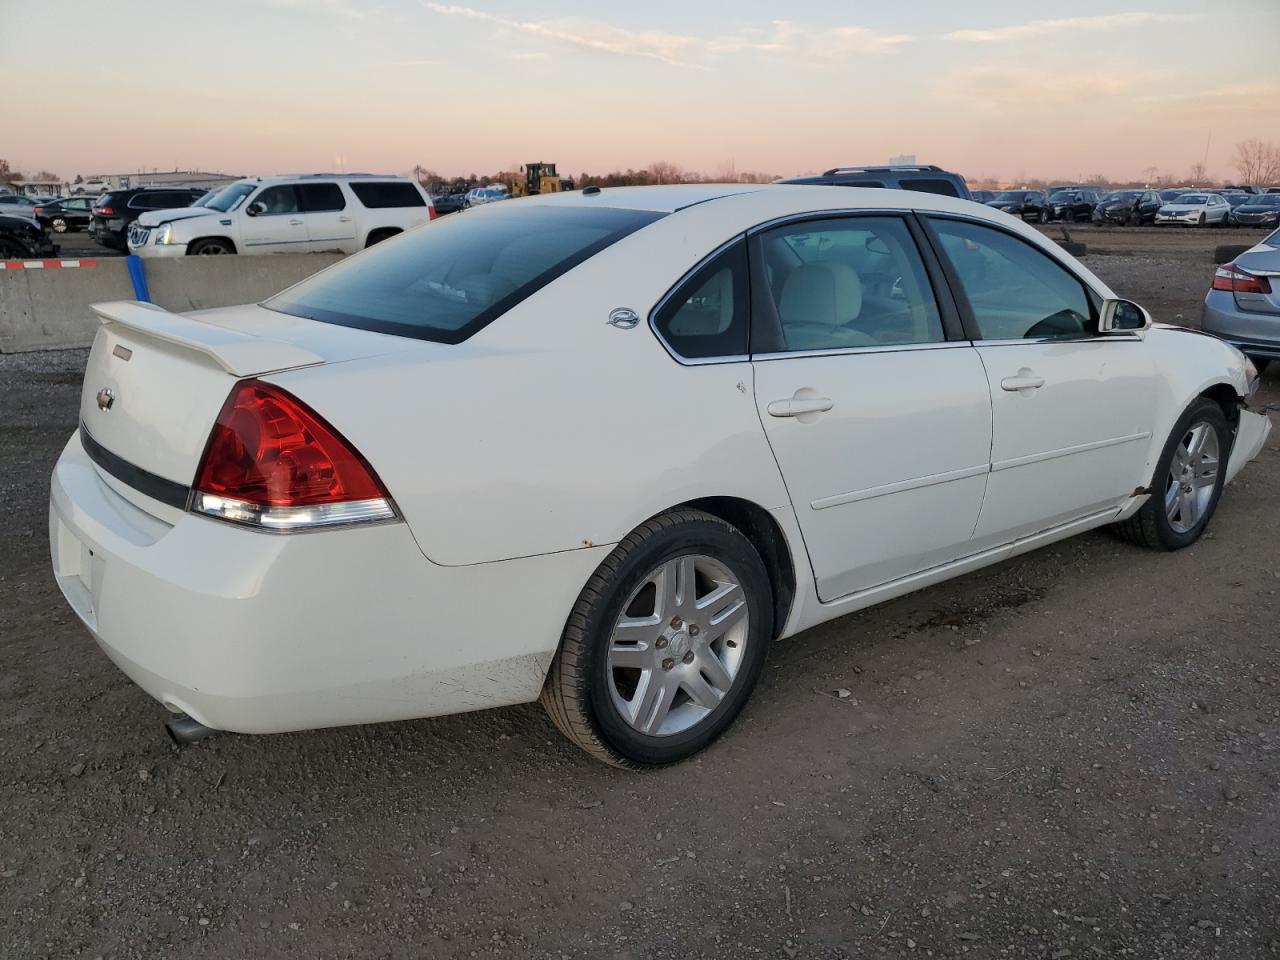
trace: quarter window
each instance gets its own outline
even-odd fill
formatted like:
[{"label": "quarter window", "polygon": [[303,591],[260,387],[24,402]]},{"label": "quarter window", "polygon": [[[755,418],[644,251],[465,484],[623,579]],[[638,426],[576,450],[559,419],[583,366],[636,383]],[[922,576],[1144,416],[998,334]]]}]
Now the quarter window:
[{"label": "quarter window", "polygon": [[1083,283],[1048,255],[1005,232],[969,222],[939,219],[931,221],[960,283],[960,295],[967,300],[982,340],[1069,338],[1090,335],[1096,328],[1096,315]]},{"label": "quarter window", "polygon": [[703,267],[679,288],[655,316],[655,326],[669,346],[681,356],[690,359],[744,356],[747,352],[749,291],[745,242],[739,242]]},{"label": "quarter window", "polygon": [[412,183],[400,181],[351,181],[349,185],[361,203],[368,209],[387,208],[422,207],[426,205],[422,193]]},{"label": "quarter window", "polygon": [[[946,339],[933,291],[915,243],[903,219],[892,217],[859,217],[805,222],[780,227],[761,235],[761,250],[768,298],[762,306],[760,324],[765,329],[770,314],[777,319],[782,350],[799,351],[932,343]],[[760,344],[767,350],[767,335]]]}]

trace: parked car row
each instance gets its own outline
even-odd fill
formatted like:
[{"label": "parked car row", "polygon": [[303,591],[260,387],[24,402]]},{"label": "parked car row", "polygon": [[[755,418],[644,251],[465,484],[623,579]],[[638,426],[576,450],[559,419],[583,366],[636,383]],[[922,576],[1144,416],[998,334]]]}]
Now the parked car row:
[{"label": "parked car row", "polygon": [[1092,187],[1069,187],[1046,190],[973,191],[974,199],[1030,222],[1046,223],[1052,221],[1077,222],[1133,226],[1175,224],[1191,226],[1244,226],[1265,228],[1280,226],[1280,193],[1246,192],[1239,188],[1204,190],[1174,188],[1162,190],[1124,189],[1101,193]]}]

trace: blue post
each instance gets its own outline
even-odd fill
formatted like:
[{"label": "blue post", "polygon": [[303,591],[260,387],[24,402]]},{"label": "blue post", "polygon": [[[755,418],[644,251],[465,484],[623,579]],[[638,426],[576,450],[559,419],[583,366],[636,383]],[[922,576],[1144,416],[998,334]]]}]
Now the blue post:
[{"label": "blue post", "polygon": [[150,298],[143,263],[137,255],[130,255],[125,258],[134,290],[136,300],[143,302],[150,302]]}]

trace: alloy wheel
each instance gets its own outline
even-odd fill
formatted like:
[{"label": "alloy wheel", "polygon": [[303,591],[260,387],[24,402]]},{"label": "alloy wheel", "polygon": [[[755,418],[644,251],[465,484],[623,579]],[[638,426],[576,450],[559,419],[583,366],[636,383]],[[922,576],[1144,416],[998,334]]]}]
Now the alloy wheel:
[{"label": "alloy wheel", "polygon": [[606,666],[611,700],[620,717],[636,731],[651,736],[669,736],[688,730],[714,712],[729,692],[743,663],[749,634],[748,604],[740,579],[722,563],[704,554],[685,554],[669,560],[649,572],[624,605],[610,635]]},{"label": "alloy wheel", "polygon": [[1165,496],[1165,507],[1170,526],[1177,533],[1184,534],[1195,528],[1212,502],[1220,467],[1220,450],[1218,434],[1213,425],[1205,421],[1198,421],[1190,427],[1173,453],[1166,481]]}]

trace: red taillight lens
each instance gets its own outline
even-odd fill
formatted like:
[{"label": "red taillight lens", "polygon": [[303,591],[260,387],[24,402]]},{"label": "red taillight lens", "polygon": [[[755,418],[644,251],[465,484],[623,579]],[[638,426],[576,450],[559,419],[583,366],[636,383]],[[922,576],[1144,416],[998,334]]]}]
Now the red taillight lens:
[{"label": "red taillight lens", "polygon": [[107,216],[114,215],[114,209],[108,206],[95,208],[94,212],[100,215]]},{"label": "red taillight lens", "polygon": [[33,207],[33,213],[38,216],[44,212],[44,208],[40,206]]},{"label": "red taillight lens", "polygon": [[434,205],[428,205],[429,217],[429,221],[436,219],[438,214]]},{"label": "red taillight lens", "polygon": [[253,380],[239,382],[226,401],[214,425],[193,485],[193,509],[219,518],[280,529],[390,518],[396,516],[385,490],[369,465],[334,428],[308,407],[279,387]]},{"label": "red taillight lens", "polygon": [[1234,261],[1221,266],[1216,270],[1211,289],[1237,293],[1269,294],[1272,290],[1268,278],[1256,276],[1238,267]]}]

